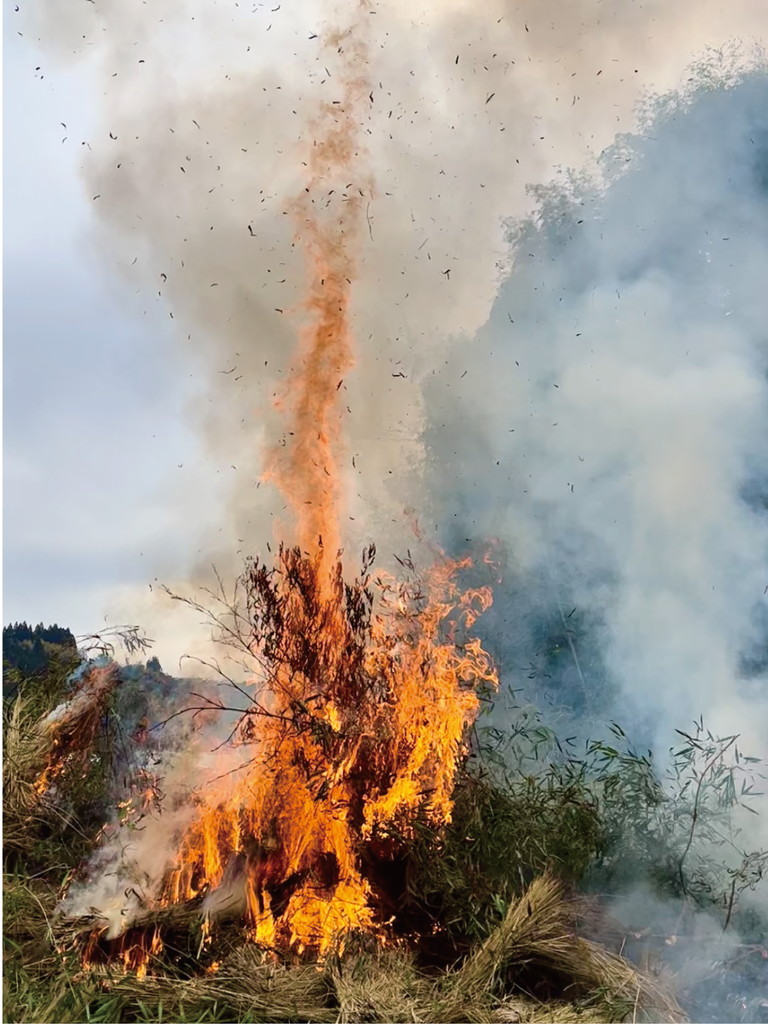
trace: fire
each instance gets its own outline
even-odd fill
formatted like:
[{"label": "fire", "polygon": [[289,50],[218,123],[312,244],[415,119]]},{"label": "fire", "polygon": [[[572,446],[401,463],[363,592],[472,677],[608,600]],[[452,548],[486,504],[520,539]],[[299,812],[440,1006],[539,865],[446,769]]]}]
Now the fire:
[{"label": "fire", "polygon": [[[155,928],[149,931],[132,929],[125,933],[116,940],[112,952],[116,960],[122,963],[125,973],[132,973],[141,978],[146,976],[151,959],[162,952],[164,945],[159,930]],[[97,930],[91,933],[83,953],[83,963],[89,965],[97,958],[97,954],[103,955],[98,946],[102,932]]]},{"label": "fire", "polygon": [[44,769],[33,784],[33,789],[37,797],[42,797],[47,793],[56,777],[62,773],[65,767],[65,763],[63,759],[57,756],[57,744],[54,743],[50,755],[50,762]]},{"label": "fire", "polygon": [[[393,906],[386,892],[386,865],[400,852],[420,820],[438,828],[451,820],[453,787],[468,728],[478,712],[480,690],[498,682],[490,657],[468,632],[492,600],[489,587],[461,590],[458,576],[471,565],[442,558],[420,577],[408,561],[406,580],[372,574],[373,545],[364,553],[361,573],[349,583],[344,577],[341,558],[343,380],[354,366],[350,304],[363,205],[373,192],[368,178],[355,180],[354,166],[361,160],[357,135],[370,89],[364,75],[365,51],[353,29],[330,38],[331,51],[343,60],[343,94],[324,106],[313,130],[306,189],[294,206],[310,272],[304,322],[289,386],[278,402],[287,422],[285,441],[271,452],[265,476],[284,493],[294,522],[280,525],[291,544],[280,546],[275,566],[251,562],[243,579],[250,633],[246,642],[259,668],[246,694],[250,698],[232,738],[249,754],[244,768],[198,790],[194,819],[180,838],[175,863],[159,893],[149,895],[155,906],[173,905],[205,894],[205,940],[221,907],[244,917],[251,939],[266,946],[323,956],[354,929],[384,934]],[[121,951],[126,964],[144,970],[147,959],[135,942]]]},{"label": "fire", "polygon": [[320,580],[320,557],[313,559],[294,549],[281,549],[277,568],[253,564],[249,581],[254,626],[253,651],[268,670],[239,726],[238,741],[253,748],[253,756],[239,778],[230,777],[200,793],[199,816],[185,836],[164,897],[172,902],[234,881],[224,876],[236,857],[252,938],[265,945],[324,953],[350,929],[376,929],[382,921],[372,865],[395,855],[419,818],[438,826],[450,821],[452,788],[466,730],[478,711],[478,687],[497,683],[492,663],[476,639],[464,641],[464,632],[491,601],[487,587],[460,593],[454,574],[468,563],[445,563],[427,575],[423,586],[368,575],[373,552],[368,551],[361,577],[346,585],[338,561],[331,579]]},{"label": "fire", "polygon": [[145,977],[151,957],[162,951],[163,944],[159,934],[156,929],[148,942],[143,935],[139,935],[134,941],[124,941],[121,956],[122,961],[127,971],[135,973],[139,977]]},{"label": "fire", "polygon": [[89,666],[70,699],[59,705],[35,726],[41,743],[46,749],[46,765],[33,785],[36,795],[40,797],[47,793],[53,783],[70,766],[80,766],[86,761],[100,723],[104,707],[117,682],[116,668],[113,664]]},{"label": "fire", "polygon": [[342,491],[339,468],[344,407],[340,400],[341,385],[355,363],[350,320],[350,302],[355,272],[355,248],[359,239],[364,199],[370,199],[374,188],[367,175],[358,173],[362,158],[357,136],[371,85],[360,71],[367,62],[366,47],[353,28],[329,35],[326,48],[342,60],[342,95],[322,105],[320,115],[309,127],[314,137],[307,160],[308,178],[306,188],[293,204],[297,225],[297,240],[305,250],[308,275],[307,296],[303,306],[308,318],[300,334],[300,342],[287,389],[277,403],[290,424],[282,443],[273,450],[264,475],[283,492],[295,518],[295,543],[318,559],[318,576],[323,587],[332,574],[334,558],[342,543],[339,522]]}]

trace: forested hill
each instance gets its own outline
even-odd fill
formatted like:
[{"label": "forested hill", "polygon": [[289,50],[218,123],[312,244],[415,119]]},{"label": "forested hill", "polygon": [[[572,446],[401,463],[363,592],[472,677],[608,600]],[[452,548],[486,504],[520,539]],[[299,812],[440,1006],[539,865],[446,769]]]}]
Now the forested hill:
[{"label": "forested hill", "polygon": [[40,624],[33,627],[25,622],[21,622],[3,627],[3,670],[16,669],[24,675],[37,673],[45,669],[52,654],[68,648],[75,655],[77,650],[75,637],[69,629],[57,625],[47,626]]}]

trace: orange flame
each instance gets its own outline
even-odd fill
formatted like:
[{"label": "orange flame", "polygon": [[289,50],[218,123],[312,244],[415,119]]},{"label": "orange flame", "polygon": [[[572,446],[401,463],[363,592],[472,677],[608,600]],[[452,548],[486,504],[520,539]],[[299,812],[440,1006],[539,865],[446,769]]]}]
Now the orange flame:
[{"label": "orange flame", "polygon": [[[263,944],[324,953],[351,928],[378,928],[377,894],[362,865],[366,857],[388,858],[410,834],[418,817],[437,826],[450,821],[452,789],[466,729],[478,711],[478,686],[497,684],[493,665],[477,640],[462,640],[465,631],[491,602],[488,588],[460,592],[454,574],[469,563],[443,563],[428,574],[422,587],[378,577],[373,591],[367,575],[350,586],[343,583],[340,564],[324,590],[318,583],[318,562],[282,549],[279,571],[251,570],[262,580],[276,577],[271,595],[279,604],[279,630],[258,645],[257,654],[271,665],[254,705],[240,723],[240,740],[253,746],[253,756],[242,775],[201,792],[198,817],[185,836],[165,896],[172,901],[221,884],[233,856],[240,855],[246,909],[254,939]],[[377,597],[378,613],[365,617]]]},{"label": "orange flame", "polygon": [[150,959],[160,953],[163,948],[163,943],[158,931],[154,930],[150,938],[140,933],[136,938],[130,939],[124,936],[121,945],[121,958],[127,972],[135,973],[140,978],[146,976]]},{"label": "orange flame", "polygon": [[315,134],[308,160],[308,184],[293,206],[298,222],[298,239],[305,249],[309,278],[304,310],[310,315],[303,329],[288,388],[277,403],[289,420],[290,428],[282,446],[274,450],[264,475],[284,493],[296,519],[296,542],[307,552],[319,552],[323,576],[331,570],[341,542],[339,519],[341,496],[339,458],[342,442],[342,407],[340,391],[345,375],[355,366],[350,321],[350,296],[355,273],[355,251],[360,231],[364,197],[372,195],[372,184],[367,176],[350,182],[361,156],[358,143],[359,122],[371,87],[360,70],[367,63],[366,48],[353,28],[329,35],[327,49],[342,58],[341,97],[322,105],[320,115],[309,129]]}]

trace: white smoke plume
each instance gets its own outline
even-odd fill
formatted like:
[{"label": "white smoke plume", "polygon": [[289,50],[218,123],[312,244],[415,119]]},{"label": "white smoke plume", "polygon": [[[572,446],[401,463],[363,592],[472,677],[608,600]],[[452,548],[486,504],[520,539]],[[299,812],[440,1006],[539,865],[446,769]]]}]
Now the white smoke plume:
[{"label": "white smoke plume", "polygon": [[[243,695],[219,678],[218,682],[167,676],[155,658],[147,664],[119,668],[112,662],[105,662],[102,670],[92,673],[97,686],[104,678],[114,690],[114,705],[108,722],[114,745],[111,792],[114,804],[89,861],[69,886],[59,911],[72,918],[97,918],[107,938],[117,937],[157,897],[177,863],[180,842],[204,803],[225,799],[228,780],[242,769],[250,755],[249,748],[228,742],[239,716],[236,709],[248,704]],[[93,683],[57,710],[57,717],[70,719],[77,714],[84,694],[93,696]]]},{"label": "white smoke plume", "polygon": [[186,831],[199,813],[201,794],[214,800],[219,797],[222,777],[241,768],[245,758],[242,748],[211,743],[218,729],[210,727],[201,733],[175,736],[171,728],[164,737],[168,747],[153,754],[143,754],[131,767],[133,771],[142,768],[161,779],[162,803],[147,807],[145,812],[126,817],[126,808],[108,825],[87,866],[87,872],[71,886],[60,909],[66,916],[74,918],[96,917],[108,940],[119,936],[162,891],[171,870],[177,866],[179,846]]}]

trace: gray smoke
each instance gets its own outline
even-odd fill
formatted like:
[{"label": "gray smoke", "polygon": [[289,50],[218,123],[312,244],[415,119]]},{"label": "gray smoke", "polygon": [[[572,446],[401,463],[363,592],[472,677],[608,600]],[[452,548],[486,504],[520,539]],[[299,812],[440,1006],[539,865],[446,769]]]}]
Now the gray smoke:
[{"label": "gray smoke", "polygon": [[764,756],[768,731],[768,607],[768,477],[764,444],[768,422],[768,349],[766,337],[768,250],[768,73],[761,67],[725,84],[711,85],[709,63],[693,71],[690,89],[651,104],[640,132],[619,139],[601,158],[604,183],[599,187],[570,175],[535,193],[537,215],[512,227],[516,267],[499,291],[490,318],[471,347],[458,346],[428,391],[430,490],[456,516],[446,535],[452,543],[496,535],[508,549],[512,560],[495,611],[517,634],[511,652],[512,682],[535,638],[525,627],[532,610],[548,608],[554,622],[575,608],[591,622],[589,640],[562,654],[574,691],[578,677],[589,692],[611,685],[621,695],[618,714],[644,715],[658,750],[699,714],[716,734],[742,733],[745,750]]},{"label": "gray smoke", "polygon": [[144,665],[136,664],[115,668],[118,677],[112,707],[104,722],[111,738],[113,759],[105,821],[94,850],[62,901],[58,911],[69,918],[98,918],[109,939],[119,936],[141,911],[157,899],[170,871],[177,866],[178,853],[186,831],[194,823],[207,797],[214,803],[221,798],[221,789],[240,771],[250,756],[249,748],[228,742],[240,715],[233,709],[246,707],[245,695],[223,682],[176,678],[163,672],[156,658]]}]

